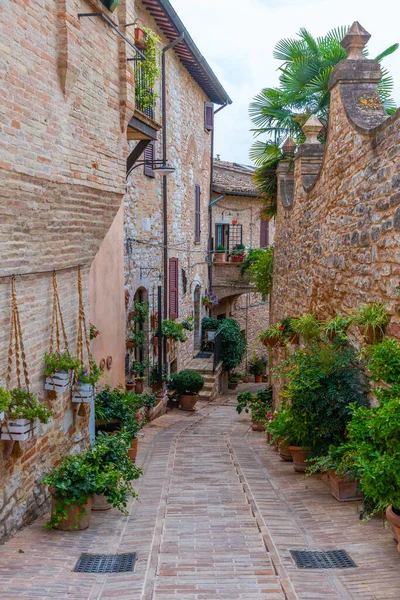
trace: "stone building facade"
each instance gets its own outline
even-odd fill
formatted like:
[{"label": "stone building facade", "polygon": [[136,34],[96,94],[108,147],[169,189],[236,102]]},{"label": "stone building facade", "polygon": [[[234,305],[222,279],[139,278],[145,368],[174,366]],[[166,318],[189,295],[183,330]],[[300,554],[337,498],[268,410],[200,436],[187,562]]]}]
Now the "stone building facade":
[{"label": "stone building facade", "polygon": [[[252,179],[254,168],[220,160],[218,156],[214,161],[212,227],[215,250],[221,243],[229,252],[237,244],[243,244],[247,249],[266,247],[273,244],[275,227],[273,221],[264,222],[259,215],[264,204]],[[246,370],[249,359],[255,350],[259,355],[265,354],[265,348],[256,339],[261,328],[267,328],[269,323],[269,298],[263,301],[261,295],[255,292],[253,287],[249,284],[247,276],[240,276],[240,265],[228,263],[222,266],[214,265],[215,278],[213,282],[213,289],[220,300],[219,306],[213,310],[213,315],[231,317],[237,320],[246,336],[248,346],[242,368]]]},{"label": "stone building facade", "polygon": [[[38,434],[24,443],[0,441],[0,542],[43,511],[46,504],[46,497],[39,483],[45,471],[69,453],[78,452],[88,444],[89,406],[83,407],[72,403],[69,393],[55,395],[44,391],[44,354],[49,348],[53,298],[52,271],[57,271],[59,295],[71,352],[75,353],[77,344],[78,300],[77,268],[81,265],[83,294],[87,323],[92,317],[89,313],[89,274],[90,266],[120,207],[126,189],[127,125],[134,96],[132,81],[132,64],[126,60],[136,52],[116,32],[107,21],[100,17],[79,18],[80,13],[102,12],[118,28],[128,21],[126,1],[120,2],[117,12],[110,13],[104,4],[96,0],[59,0],[49,3],[33,0],[28,4],[18,1],[3,3],[1,9],[0,85],[1,103],[0,138],[1,150],[0,173],[0,379],[3,384],[7,370],[7,356],[11,317],[10,301],[12,275],[16,276],[17,297],[31,389],[42,397],[54,414],[48,425],[40,426]],[[120,336],[119,342],[113,341],[113,363],[108,374],[117,383],[123,378],[124,352],[123,331],[124,327],[123,284],[118,294],[122,300],[117,308],[114,329]],[[105,293],[104,277],[91,274],[91,294]],[[14,371],[11,385],[17,384]],[[122,254],[120,272],[123,277]],[[91,350],[96,354],[95,341]]]},{"label": "stone building facade", "polygon": [[[210,200],[210,186],[213,133],[205,121],[206,106],[213,111],[213,103],[221,105],[230,103],[230,99],[200,55],[189,34],[174,14],[168,12],[166,2],[139,2],[135,4],[135,18],[140,25],[150,29],[160,37],[160,50],[184,32],[184,40],[165,53],[166,122],[163,124],[162,99],[162,74],[154,89],[158,97],[151,120],[154,129],[162,125],[153,146],[154,160],[163,160],[163,134],[167,130],[166,144],[167,162],[176,170],[166,178],[139,161],[128,176],[127,193],[124,203],[125,219],[125,287],[127,295],[127,314],[131,310],[135,300],[150,302],[150,317],[144,328],[146,340],[144,350],[134,349],[126,360],[146,360],[151,364],[146,373],[158,363],[157,340],[154,336],[157,308],[158,283],[162,288],[162,319],[170,317],[179,322],[190,316],[194,317],[194,332],[188,332],[188,342],[176,343],[168,341],[166,363],[167,371],[178,371],[188,366],[200,347],[201,318],[204,311],[201,300],[209,286],[207,261],[208,245],[208,207]],[[164,256],[164,184],[167,192],[167,252]],[[201,67],[203,74],[200,79],[196,74]],[[172,293],[176,306],[171,305]],[[175,35],[171,33],[170,27],[175,28]],[[153,10],[156,3],[159,12]]]},{"label": "stone building facade", "polygon": [[[349,58],[339,63],[333,71],[330,78],[331,100],[327,143],[323,147],[316,138],[322,124],[313,118],[303,127],[308,139],[298,149],[293,171],[284,163],[280,164],[278,176],[279,197],[275,239],[275,254],[271,322],[275,323],[285,317],[312,312],[320,319],[331,318],[339,312],[346,315],[364,303],[379,301],[385,304],[390,312],[391,318],[387,331],[388,335],[400,338],[399,298],[395,291],[400,277],[400,110],[388,117],[380,102],[377,85],[381,77],[380,65],[374,60],[367,60],[360,52],[370,35],[355,23],[342,43],[347,49]],[[357,345],[360,341],[357,328],[350,328],[351,340]],[[273,350],[275,363],[279,358],[280,350]]]}]

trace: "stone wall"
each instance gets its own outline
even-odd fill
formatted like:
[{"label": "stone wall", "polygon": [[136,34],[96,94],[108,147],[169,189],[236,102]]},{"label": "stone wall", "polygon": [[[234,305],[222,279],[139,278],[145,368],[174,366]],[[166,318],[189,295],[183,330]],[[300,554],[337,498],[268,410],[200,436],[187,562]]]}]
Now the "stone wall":
[{"label": "stone wall", "polygon": [[125,189],[125,180],[127,147],[124,125],[133,88],[128,82],[131,66],[122,60],[121,42],[109,25],[99,18],[78,19],[78,14],[103,10],[118,24],[119,17],[125,22],[126,3],[121,3],[118,13],[110,14],[98,0],[59,0],[49,3],[33,0],[28,3],[5,1],[1,7],[0,87],[1,103],[0,143],[2,147],[0,170],[0,379],[5,380],[10,322],[10,276],[15,273],[22,329],[32,390],[40,394],[54,413],[50,423],[40,427],[38,435],[24,444],[0,442],[0,542],[45,509],[45,496],[39,482],[44,472],[70,452],[79,452],[88,442],[88,408],[73,405],[68,394],[54,396],[43,391],[44,375],[43,356],[49,345],[53,296],[51,270],[58,270],[59,293],[71,352],[75,352],[78,314],[77,266],[82,265],[84,303],[89,324],[89,267],[120,206]]},{"label": "stone wall", "polygon": [[[168,132],[167,145],[167,160],[175,169],[175,173],[168,177],[168,258],[178,257],[179,281],[179,321],[192,314],[203,312],[200,303],[208,284],[208,277],[206,260],[208,235],[208,209],[210,185],[211,134],[204,129],[204,104],[208,98],[181,63],[174,51],[170,50],[166,55],[167,119]],[[139,287],[146,291],[150,305],[150,312],[156,312],[158,276],[163,272],[162,178],[158,175],[153,178],[144,175],[143,167],[139,167],[130,174],[128,181],[128,191],[125,201],[125,233],[128,243],[125,258],[125,286],[129,293],[131,305]],[[189,334],[189,340],[184,344],[171,344],[168,359],[169,364],[176,359],[178,371],[188,365],[194,354],[194,334]],[[147,10],[137,1],[135,18],[142,24],[150,28],[161,37],[161,47],[168,43]],[[201,240],[198,244],[194,242],[195,184],[201,187]],[[162,158],[162,131],[155,146],[156,159]],[[156,360],[153,354],[153,344],[149,343],[149,361]],[[162,122],[158,105],[155,116],[156,120]],[[159,83],[155,90],[161,94]],[[150,343],[152,331],[148,331]]]},{"label": "stone wall", "polygon": [[[276,222],[275,259],[271,320],[273,324],[284,317],[313,312],[321,319],[333,317],[339,312],[348,314],[363,303],[381,301],[387,306],[391,314],[391,321],[387,331],[388,335],[400,337],[399,299],[394,292],[400,276],[400,110],[388,118],[380,103],[377,90],[380,74],[377,62],[360,57],[341,62],[333,72],[331,80],[331,104],[327,143],[324,151],[316,141],[316,131],[307,132],[307,141],[299,149],[292,175],[283,167],[280,182],[281,197],[278,203],[278,214]],[[289,180],[294,178],[294,194]],[[358,332],[350,330],[356,341]]]}]

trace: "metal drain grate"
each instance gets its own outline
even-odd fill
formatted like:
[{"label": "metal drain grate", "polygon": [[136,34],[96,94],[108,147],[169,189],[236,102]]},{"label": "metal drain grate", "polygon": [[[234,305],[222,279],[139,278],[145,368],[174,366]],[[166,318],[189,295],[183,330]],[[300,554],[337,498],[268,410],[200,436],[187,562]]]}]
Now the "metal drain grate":
[{"label": "metal drain grate", "polygon": [[328,551],[289,551],[295,561],[297,567],[301,569],[340,569],[353,568],[357,566],[347,553],[345,550],[332,550]]},{"label": "metal drain grate", "polygon": [[133,571],[136,559],[136,553],[129,553],[117,555],[97,554],[82,553],[75,566],[74,571],[82,573],[113,573]]}]

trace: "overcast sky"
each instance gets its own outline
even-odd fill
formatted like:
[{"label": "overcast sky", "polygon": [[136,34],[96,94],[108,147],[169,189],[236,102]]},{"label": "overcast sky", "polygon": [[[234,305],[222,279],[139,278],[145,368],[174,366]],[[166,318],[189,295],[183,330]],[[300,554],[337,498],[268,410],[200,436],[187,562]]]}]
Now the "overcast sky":
[{"label": "overcast sky", "polygon": [[[277,67],[280,63],[272,58],[272,53],[276,42],[283,38],[294,37],[300,27],[305,27],[315,36],[324,35],[329,29],[342,25],[349,25],[357,19],[372,35],[369,45],[371,58],[393,43],[400,41],[400,5],[398,0],[386,0],[381,3],[370,0],[170,0],[197,45],[215,72],[233,101],[233,105],[224,109],[216,116],[216,136],[215,151],[224,160],[249,163],[248,154],[253,138],[250,132],[251,124],[248,115],[248,106],[254,96],[264,87],[272,87],[278,84]],[[384,64],[390,71],[395,81],[394,98],[400,107],[400,49],[395,54],[385,60]]]}]

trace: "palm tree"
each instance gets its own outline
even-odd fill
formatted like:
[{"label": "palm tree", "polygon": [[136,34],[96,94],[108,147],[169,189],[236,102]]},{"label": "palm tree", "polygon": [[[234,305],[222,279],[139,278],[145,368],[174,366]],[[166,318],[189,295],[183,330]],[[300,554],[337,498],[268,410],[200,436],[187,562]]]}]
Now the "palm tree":
[{"label": "palm tree", "polygon": [[[250,157],[258,167],[254,177],[267,204],[267,215],[271,213],[271,203],[276,205],[276,182],[264,182],[264,176],[276,179],[275,171],[277,164],[282,157],[281,144],[289,136],[297,143],[301,143],[305,140],[302,127],[311,114],[315,114],[326,127],[328,121],[330,101],[330,93],[328,87],[330,75],[336,64],[347,57],[346,52],[339,42],[346,36],[347,27],[340,27],[330,31],[324,36],[315,39],[306,29],[301,28],[297,39],[283,39],[275,45],[274,58],[283,62],[280,66],[279,88],[264,88],[254,99],[250,106],[250,116],[255,126],[253,130],[255,136],[268,135],[267,141],[256,141],[250,151]],[[382,79],[379,85],[380,98],[389,115],[397,109],[391,95],[394,81],[386,69],[382,68]],[[399,44],[395,43],[376,57],[379,62],[398,49]],[[321,135],[321,141],[324,141],[324,130]]]}]

